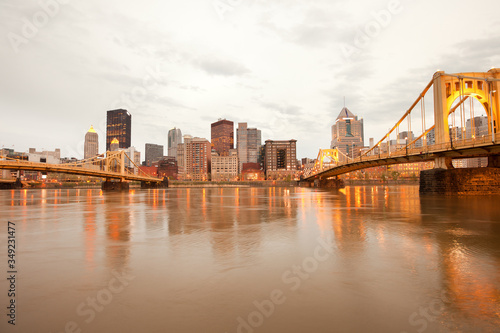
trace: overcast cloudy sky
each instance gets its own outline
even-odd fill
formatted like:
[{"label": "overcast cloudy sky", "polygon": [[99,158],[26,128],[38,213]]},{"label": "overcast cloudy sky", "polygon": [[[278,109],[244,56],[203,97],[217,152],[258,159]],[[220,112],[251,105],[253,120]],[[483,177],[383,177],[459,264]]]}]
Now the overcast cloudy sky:
[{"label": "overcast cloudy sky", "polygon": [[166,144],[169,128],[178,127],[183,133],[210,139],[210,124],[221,117],[262,129],[262,139],[298,139],[298,157],[316,157],[319,148],[329,148],[332,124],[343,106],[343,95],[349,109],[365,120],[365,138],[374,137],[377,141],[408,108],[438,69],[448,72],[485,71],[500,64],[500,2],[496,0],[471,1],[451,0],[365,0],[361,1],[309,0],[140,0],[85,0],[0,0],[0,145],[20,151],[61,148],[63,156],[83,157],[83,136],[92,123],[100,135],[100,150],[104,151],[106,110],[125,107],[132,115],[132,144],[144,154],[144,143]]}]

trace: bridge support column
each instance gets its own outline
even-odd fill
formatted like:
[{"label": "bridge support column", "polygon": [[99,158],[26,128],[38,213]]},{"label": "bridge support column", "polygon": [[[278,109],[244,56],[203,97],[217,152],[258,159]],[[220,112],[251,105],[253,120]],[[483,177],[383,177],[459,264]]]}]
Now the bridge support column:
[{"label": "bridge support column", "polygon": [[330,179],[318,179],[314,181],[314,185],[315,187],[324,188],[333,188],[338,189],[346,187],[343,180],[337,177]]},{"label": "bridge support column", "polygon": [[489,167],[485,168],[468,168],[446,169],[436,169],[420,171],[420,194],[461,195],[481,195],[500,194],[500,168],[494,168]]},{"label": "bridge support column", "polygon": [[488,157],[488,167],[495,168],[500,168],[500,155],[493,155]]},{"label": "bridge support column", "polygon": [[167,188],[168,186],[168,178],[164,177],[162,181],[160,182],[147,182],[141,181],[141,187],[142,189],[159,188]]},{"label": "bridge support column", "polygon": [[23,185],[20,179],[21,178],[17,178],[15,182],[13,181],[4,182],[0,182],[0,189],[19,189],[23,187]]},{"label": "bridge support column", "polygon": [[129,183],[124,181],[114,181],[106,180],[106,181],[102,183],[101,189],[104,191],[128,191],[129,189]]}]

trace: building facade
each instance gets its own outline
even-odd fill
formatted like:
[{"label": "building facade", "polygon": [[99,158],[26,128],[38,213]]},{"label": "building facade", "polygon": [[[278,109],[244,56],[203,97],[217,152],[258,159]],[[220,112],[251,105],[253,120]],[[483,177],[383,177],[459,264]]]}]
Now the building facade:
[{"label": "building facade", "polygon": [[341,111],[336,119],[335,123],[331,128],[332,135],[331,150],[336,148],[345,155],[351,158],[355,158],[359,156],[360,149],[364,147],[364,136],[363,119],[360,119],[345,107]]},{"label": "building facade", "polygon": [[162,158],[164,153],[164,149],[163,145],[153,144],[149,143],[145,143],[145,165],[148,166],[152,166],[153,162],[157,162],[158,161]]},{"label": "building facade", "polygon": [[120,144],[118,139],[117,138],[113,138],[110,144],[110,149],[109,147],[108,151],[118,151],[120,148]]},{"label": "building facade", "polygon": [[234,181],[238,180],[238,170],[239,166],[238,161],[238,152],[234,149],[229,151],[229,156],[220,156],[214,151],[212,151],[211,162],[211,181]]},{"label": "building facade", "polygon": [[94,129],[92,125],[88,131],[85,136],[84,147],[84,159],[86,159],[94,157],[99,154],[98,153],[98,135],[96,131]]},{"label": "building facade", "polygon": [[60,150],[59,148],[54,150],[55,151],[47,151],[37,152],[35,148],[29,148],[28,159],[28,161],[33,162],[45,163],[52,164],[60,164]]},{"label": "building facade", "polygon": [[241,174],[241,180],[244,181],[260,181],[265,180],[265,174],[259,163],[245,163],[242,165]]},{"label": "building facade", "polygon": [[171,157],[177,158],[177,152],[178,144],[182,144],[182,133],[180,129],[174,128],[170,130],[169,129],[168,135],[167,146],[168,152],[168,156]]},{"label": "building facade", "polygon": [[167,156],[169,157],[164,157],[157,162],[154,163],[154,165],[157,165],[158,172],[158,176],[161,178],[165,178],[165,177],[172,180],[177,180],[178,178],[178,167],[176,159],[173,157]]},{"label": "building facade", "polygon": [[110,149],[111,141],[115,138],[118,140],[120,145],[119,148],[127,148],[131,146],[131,114],[126,110],[122,109],[113,110],[107,111],[107,121],[106,144],[106,150],[109,151]]},{"label": "building facade", "polygon": [[261,144],[261,131],[255,128],[248,128],[246,123],[238,123],[237,134],[237,148],[239,163],[239,171],[241,174],[242,168],[243,163],[258,163]]},{"label": "building facade", "polygon": [[207,139],[201,138],[191,138],[185,145],[186,149],[185,156],[186,154],[186,164],[185,166],[186,172],[184,175],[184,180],[202,181],[206,181],[210,180],[211,164],[211,147],[210,143]]},{"label": "building facade", "polygon": [[183,143],[178,144],[177,149],[177,159],[176,157],[178,168],[178,179],[180,180],[184,180],[187,171],[186,166],[187,161],[186,160],[186,144],[192,141],[193,137],[190,135],[184,135],[183,138]]},{"label": "building facade", "polygon": [[216,122],[211,124],[211,147],[221,156],[229,156],[229,150],[234,148],[234,122],[224,119],[220,119]]},{"label": "building facade", "polygon": [[265,168],[266,178],[269,180],[289,180],[293,179],[297,171],[296,146],[297,140],[293,140],[282,141],[266,140],[265,145]]}]

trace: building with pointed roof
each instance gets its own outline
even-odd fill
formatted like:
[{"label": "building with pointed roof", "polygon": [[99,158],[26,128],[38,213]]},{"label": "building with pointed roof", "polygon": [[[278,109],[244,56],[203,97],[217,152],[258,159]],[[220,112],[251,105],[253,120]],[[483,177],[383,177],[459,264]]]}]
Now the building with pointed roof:
[{"label": "building with pointed roof", "polygon": [[344,107],[339,114],[331,128],[332,132],[331,150],[336,148],[345,155],[352,158],[359,156],[360,149],[364,147],[364,136],[363,119],[356,116],[348,109]]},{"label": "building with pointed roof", "polygon": [[110,151],[118,151],[120,147],[120,143],[118,139],[116,137],[112,139],[110,145]]},{"label": "building with pointed roof", "polygon": [[84,147],[84,159],[91,158],[97,155],[98,155],[98,135],[96,131],[94,129],[92,125],[88,131],[85,136]]}]

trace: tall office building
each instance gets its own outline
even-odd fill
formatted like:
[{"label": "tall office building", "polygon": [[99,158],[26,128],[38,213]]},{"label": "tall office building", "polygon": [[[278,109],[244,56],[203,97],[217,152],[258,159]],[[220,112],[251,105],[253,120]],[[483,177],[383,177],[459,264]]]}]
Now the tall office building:
[{"label": "tall office building", "polygon": [[92,158],[93,157],[97,155],[98,155],[98,135],[96,131],[94,129],[92,125],[88,131],[85,136],[84,149],[84,159]]},{"label": "tall office building", "polygon": [[335,124],[331,126],[332,134],[331,149],[336,148],[344,154],[351,158],[359,156],[360,149],[364,147],[364,140],[363,119],[360,119],[345,107],[341,111],[336,119]]},{"label": "tall office building", "polygon": [[174,128],[168,131],[168,156],[171,157],[177,158],[177,152],[178,144],[182,144],[182,134],[180,129]]},{"label": "tall office building", "polygon": [[119,142],[119,148],[127,148],[131,146],[131,114],[127,110],[121,109],[114,110],[107,111],[107,122],[106,145],[106,150],[109,151],[110,149],[111,142],[115,137]]},{"label": "tall office building", "polygon": [[246,123],[238,123],[237,134],[237,147],[239,162],[239,172],[243,171],[242,170],[242,165],[245,163],[258,163],[259,155],[261,144],[261,131],[255,128],[248,128]]},{"label": "tall office building", "polygon": [[234,123],[225,119],[220,119],[216,122],[211,124],[211,147],[221,156],[229,156],[229,150],[234,148]]},{"label": "tall office building", "polygon": [[293,140],[282,141],[266,140],[265,145],[265,166],[266,178],[269,180],[279,180],[292,179],[297,170],[296,145],[297,140]]},{"label": "tall office building", "polygon": [[209,176],[211,171],[211,148],[210,143],[207,139],[201,138],[193,138],[185,143],[185,152],[186,166],[185,164],[186,172],[183,178],[187,180],[192,180],[205,181],[209,180]]},{"label": "tall office building", "polygon": [[176,157],[178,168],[178,178],[179,180],[183,180],[185,179],[186,171],[186,144],[190,142],[194,138],[190,135],[184,135],[183,138],[184,143],[179,143],[177,146],[177,159]]},{"label": "tall office building", "polygon": [[149,143],[145,143],[145,158],[146,166],[152,166],[152,163],[158,161],[162,158],[164,153],[164,149],[163,145],[153,144]]}]

